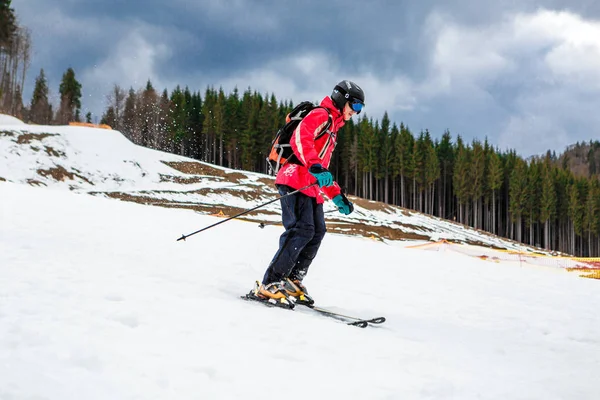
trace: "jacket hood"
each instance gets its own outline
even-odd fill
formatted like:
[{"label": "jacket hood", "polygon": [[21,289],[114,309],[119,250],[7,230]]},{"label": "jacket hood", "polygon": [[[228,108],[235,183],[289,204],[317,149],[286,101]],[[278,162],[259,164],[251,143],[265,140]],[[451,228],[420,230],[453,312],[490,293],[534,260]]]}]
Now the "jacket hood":
[{"label": "jacket hood", "polygon": [[327,108],[331,113],[334,118],[338,118],[342,116],[342,114],[340,110],[336,107],[331,98],[331,97],[327,96],[321,101],[320,106]]}]

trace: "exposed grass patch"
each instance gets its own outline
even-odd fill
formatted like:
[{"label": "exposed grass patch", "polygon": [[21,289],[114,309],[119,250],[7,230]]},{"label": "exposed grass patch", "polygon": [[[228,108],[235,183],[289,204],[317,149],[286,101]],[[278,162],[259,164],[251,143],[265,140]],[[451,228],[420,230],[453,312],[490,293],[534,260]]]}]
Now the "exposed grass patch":
[{"label": "exposed grass patch", "polygon": [[30,186],[47,186],[46,184],[37,180],[32,179],[28,179],[27,182]]},{"label": "exposed grass patch", "polygon": [[57,166],[59,167],[51,168],[46,170],[38,169],[36,172],[40,175],[46,178],[50,177],[51,178],[57,181],[73,180],[77,177],[91,185],[95,185],[85,177],[79,174],[68,171],[62,166]]},{"label": "exposed grass patch", "polygon": [[55,136],[59,136],[56,134],[42,133],[38,134],[30,133],[23,133],[18,136],[17,141],[18,144],[29,144],[33,141],[35,140],[40,141],[47,137]]},{"label": "exposed grass patch", "polygon": [[233,183],[240,183],[241,179],[246,179],[248,175],[235,171],[229,172],[198,162],[167,162],[163,161],[164,164],[180,172],[190,175],[200,175],[224,178]]},{"label": "exposed grass patch", "polygon": [[65,153],[54,150],[53,148],[48,146],[44,146],[45,151],[47,155],[48,155],[52,157],[63,158],[67,157]]},{"label": "exposed grass patch", "polygon": [[202,182],[203,178],[201,177],[183,177],[160,174],[160,182],[169,182],[186,185],[191,184],[199,183]]},{"label": "exposed grass patch", "polygon": [[198,162],[167,162],[163,161],[164,164],[176,170],[185,174],[194,175],[202,175],[218,177],[226,177],[227,175],[223,170]]}]

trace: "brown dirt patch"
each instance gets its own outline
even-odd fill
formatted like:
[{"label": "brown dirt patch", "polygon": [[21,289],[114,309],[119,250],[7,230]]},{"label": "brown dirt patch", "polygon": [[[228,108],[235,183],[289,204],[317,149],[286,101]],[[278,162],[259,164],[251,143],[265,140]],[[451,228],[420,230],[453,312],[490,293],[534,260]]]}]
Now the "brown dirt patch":
[{"label": "brown dirt patch", "polygon": [[45,147],[45,151],[47,155],[59,158],[63,158],[66,157],[65,153],[57,151],[52,148],[48,146],[43,146]]},{"label": "brown dirt patch", "polygon": [[160,181],[163,182],[171,182],[179,184],[184,184],[182,185],[199,183],[203,180],[202,179],[201,177],[181,177],[166,175],[161,174],[160,177]]},{"label": "brown dirt patch", "polygon": [[44,183],[33,179],[28,179],[27,182],[29,185],[34,186],[48,186]]},{"label": "brown dirt patch", "polygon": [[24,134],[19,135],[17,139],[17,143],[20,144],[30,144],[32,141],[36,140],[40,141],[47,137],[56,136],[57,136],[57,134],[53,134],[43,133],[39,134],[27,133],[22,133]]},{"label": "brown dirt patch", "polygon": [[191,175],[207,175],[215,177],[223,177],[227,176],[226,172],[208,165],[203,164],[199,162],[167,162],[163,161],[164,164],[180,172]]},{"label": "brown dirt patch", "polygon": [[226,173],[226,178],[230,181],[237,183],[239,183],[242,179],[246,179],[249,177],[248,176],[241,173],[236,172]]},{"label": "brown dirt patch", "polygon": [[50,177],[56,181],[73,180],[77,177],[92,185],[94,184],[83,176],[79,174],[67,171],[64,167],[60,166],[46,170],[37,169],[38,174],[44,177]]},{"label": "brown dirt patch", "polygon": [[270,187],[274,187],[275,183],[275,181],[276,180],[262,177],[257,180],[257,181],[265,185]]},{"label": "brown dirt patch", "polygon": [[398,206],[394,206],[380,202],[372,201],[360,198],[353,196],[349,196],[352,202],[361,207],[370,211],[380,211],[390,213],[396,213],[400,212],[404,215],[408,215],[406,211]]},{"label": "brown dirt patch", "polygon": [[202,195],[215,194],[222,195],[229,194],[235,197],[241,198],[247,201],[252,201],[261,200],[268,201],[271,199],[263,199],[263,195],[272,195],[272,192],[263,190],[261,187],[257,187],[256,190],[250,191],[245,191],[235,190],[227,188],[203,188],[191,191],[187,191],[184,193],[190,193]]},{"label": "brown dirt patch", "polygon": [[198,162],[163,162],[164,164],[180,172],[191,175],[204,175],[212,177],[224,178],[233,183],[240,183],[240,180],[247,178],[247,175],[239,172],[229,172]]},{"label": "brown dirt patch", "polygon": [[0,182],[6,182],[6,179],[2,177],[0,177]]}]

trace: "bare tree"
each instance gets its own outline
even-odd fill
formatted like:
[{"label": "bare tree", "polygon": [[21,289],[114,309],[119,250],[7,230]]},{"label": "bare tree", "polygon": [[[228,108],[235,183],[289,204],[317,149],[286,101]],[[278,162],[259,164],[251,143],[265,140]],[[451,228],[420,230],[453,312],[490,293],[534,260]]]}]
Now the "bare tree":
[{"label": "bare tree", "polygon": [[30,30],[26,28],[19,28],[22,36],[22,51],[20,56],[22,64],[21,69],[21,77],[20,88],[24,88],[27,71],[31,64],[31,51],[32,47],[31,34]]},{"label": "bare tree", "polygon": [[8,36],[2,38],[0,42],[0,110],[6,113],[20,117],[22,113],[22,89],[24,85],[27,71],[30,65],[31,49],[31,35],[28,29],[15,26],[9,33],[8,31]]},{"label": "bare tree", "polygon": [[112,110],[114,124],[113,128],[117,130],[121,130],[123,123],[123,116],[125,105],[125,99],[127,94],[118,84],[114,84],[112,91],[107,95],[107,102],[109,106]]}]

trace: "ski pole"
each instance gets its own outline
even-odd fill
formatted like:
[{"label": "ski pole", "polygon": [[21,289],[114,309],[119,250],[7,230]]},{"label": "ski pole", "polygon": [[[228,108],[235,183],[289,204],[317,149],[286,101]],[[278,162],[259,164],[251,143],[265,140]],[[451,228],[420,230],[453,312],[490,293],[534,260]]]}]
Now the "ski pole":
[{"label": "ski pole", "polygon": [[295,194],[316,185],[316,183],[314,183],[304,187],[291,192],[276,198],[272,200],[255,207],[242,212],[228,218],[194,232],[187,235],[183,235],[176,241],[184,240],[188,237],[209,229],[213,227],[226,222],[232,219],[234,219],[242,215],[246,214],[259,208],[263,207],[276,201]]}]

